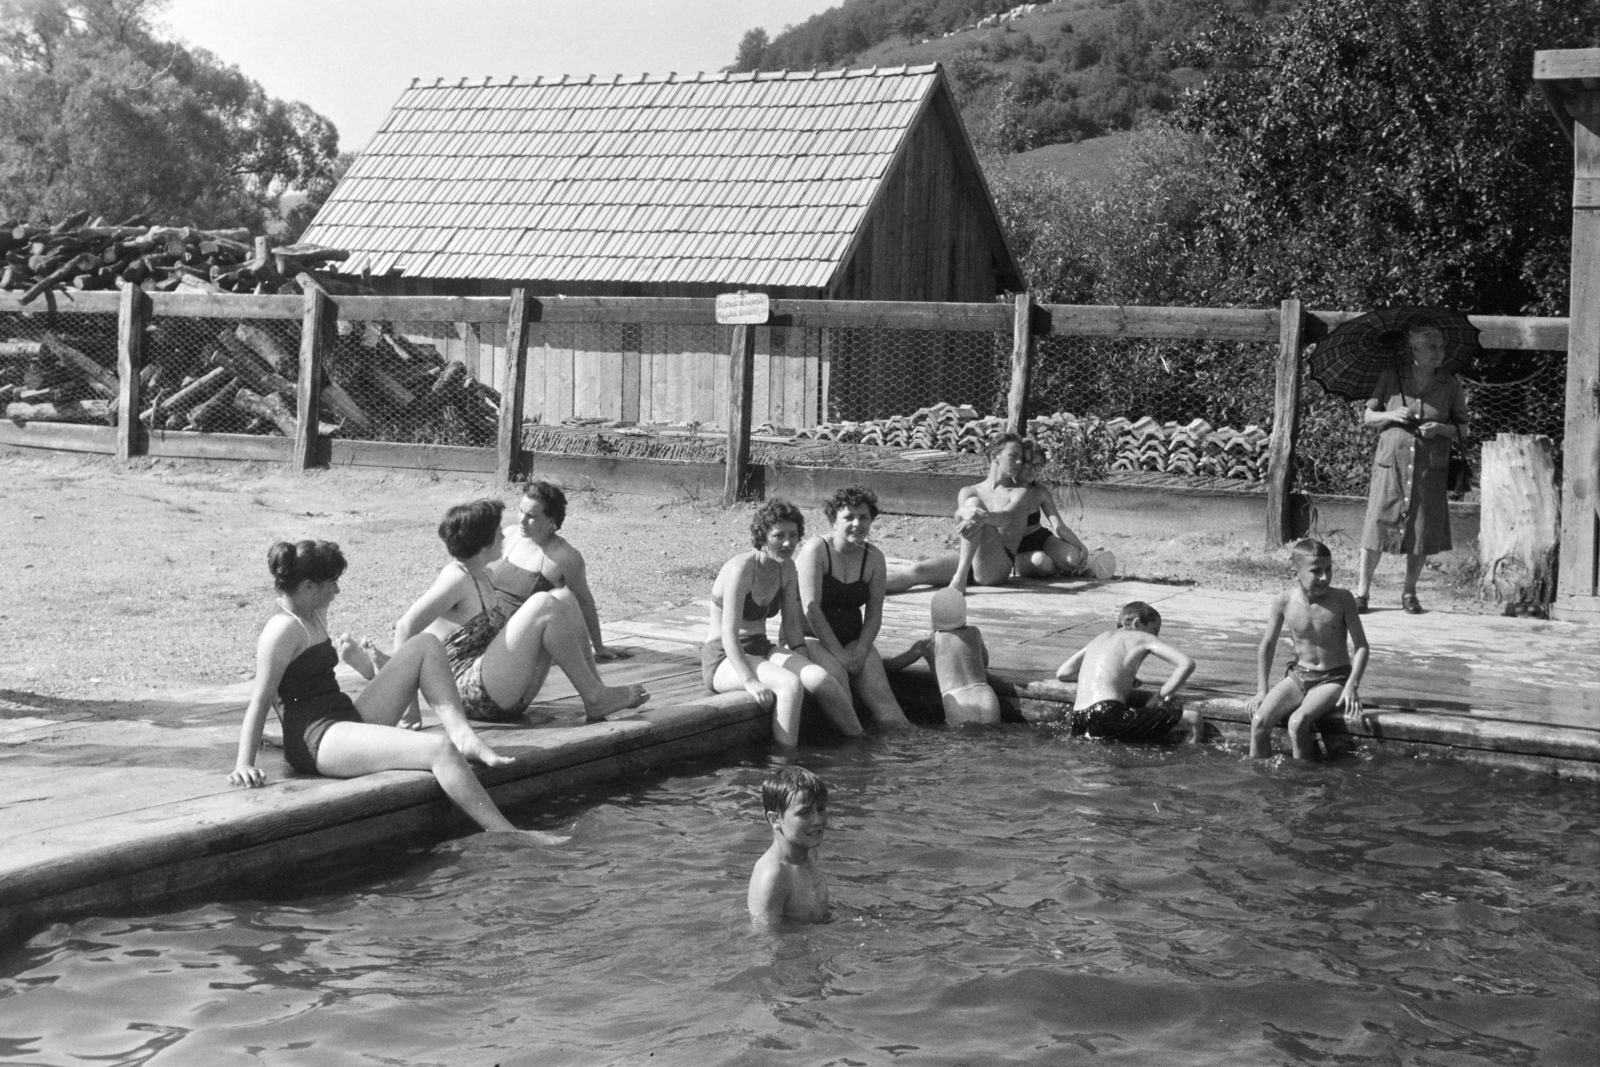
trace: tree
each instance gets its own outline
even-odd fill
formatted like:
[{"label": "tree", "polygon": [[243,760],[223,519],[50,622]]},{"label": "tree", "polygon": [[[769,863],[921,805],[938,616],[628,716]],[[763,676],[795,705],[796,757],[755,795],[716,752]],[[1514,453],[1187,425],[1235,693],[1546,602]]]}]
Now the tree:
[{"label": "tree", "polygon": [[1562,314],[1566,305],[1571,154],[1530,79],[1535,49],[1590,46],[1600,39],[1600,4],[1577,0],[1306,0],[1275,37],[1237,22],[1221,23],[1192,50],[1212,76],[1181,107],[1180,123],[1210,139],[1240,183],[1231,225],[1243,250],[1244,282],[1258,304],[1296,293],[1320,306],[1358,308],[1400,303],[1440,303],[1484,313]]},{"label": "tree", "polygon": [[84,209],[115,218],[137,214],[198,224],[259,227],[276,216],[279,199],[289,190],[311,190],[330,179],[337,156],[337,132],[329,121],[305,105],[270,98],[254,81],[205,52],[158,39],[148,20],[159,5],[151,0],[6,0],[0,4],[0,208],[11,217],[56,218]]},{"label": "tree", "polygon": [[733,72],[750,72],[762,69],[762,59],[770,43],[767,31],[758,27],[747,31],[741,40],[735,62],[729,69]]}]

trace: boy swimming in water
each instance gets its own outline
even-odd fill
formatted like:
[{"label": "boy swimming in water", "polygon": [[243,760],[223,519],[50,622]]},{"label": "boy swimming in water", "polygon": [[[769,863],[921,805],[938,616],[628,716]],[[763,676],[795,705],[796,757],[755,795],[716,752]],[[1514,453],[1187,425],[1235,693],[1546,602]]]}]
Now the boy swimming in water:
[{"label": "boy swimming in water", "polygon": [[932,631],[929,636],[914,643],[907,651],[884,661],[887,670],[901,670],[925,656],[934,671],[941,693],[946,723],[951,726],[998,723],[1002,720],[999,699],[987,680],[988,652],[978,627],[968,625],[963,593],[948,587],[934,593],[931,606]]},{"label": "boy swimming in water", "polygon": [[829,890],[814,858],[827,826],[827,785],[808,769],[785,765],[771,772],[761,786],[764,814],[772,830],[772,843],[753,868],[746,902],[753,919],[763,925],[785,920],[813,923],[827,922],[830,917]]},{"label": "boy swimming in water", "polygon": [[[1192,658],[1158,639],[1162,621],[1159,612],[1148,604],[1137,600],[1122,607],[1116,629],[1099,634],[1058,668],[1057,680],[1078,682],[1071,720],[1072,733],[1108,740],[1131,741],[1166,741],[1179,729],[1185,729],[1190,743],[1198,743],[1203,738],[1203,720],[1197,711],[1184,709],[1172,698],[1196,667]],[[1153,700],[1147,692],[1136,691],[1138,669],[1149,654],[1171,665],[1174,670]]]},{"label": "boy swimming in water", "polygon": [[[1275,596],[1270,605],[1266,631],[1258,651],[1258,690],[1247,706],[1252,713],[1250,756],[1270,756],[1272,731],[1287,716],[1292,756],[1297,759],[1313,758],[1312,725],[1338,706],[1350,721],[1365,721],[1357,690],[1370,653],[1355,597],[1348,590],[1331,586],[1333,564],[1329,548],[1317,540],[1304,539],[1293,545],[1292,556],[1297,584]],[[1297,653],[1284,678],[1269,691],[1268,677],[1281,631],[1287,624]]]}]

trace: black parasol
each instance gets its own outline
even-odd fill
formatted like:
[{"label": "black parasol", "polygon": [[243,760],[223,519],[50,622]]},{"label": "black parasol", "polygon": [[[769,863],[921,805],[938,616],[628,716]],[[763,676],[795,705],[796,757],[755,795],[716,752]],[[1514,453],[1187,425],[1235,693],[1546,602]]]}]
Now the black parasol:
[{"label": "black parasol", "polygon": [[1340,324],[1315,346],[1309,360],[1311,377],[1330,393],[1361,402],[1370,398],[1383,369],[1403,366],[1408,358],[1407,332],[1420,327],[1435,329],[1443,336],[1445,358],[1440,370],[1450,372],[1463,368],[1480,349],[1477,330],[1460,311],[1438,307],[1403,306],[1378,310]]}]

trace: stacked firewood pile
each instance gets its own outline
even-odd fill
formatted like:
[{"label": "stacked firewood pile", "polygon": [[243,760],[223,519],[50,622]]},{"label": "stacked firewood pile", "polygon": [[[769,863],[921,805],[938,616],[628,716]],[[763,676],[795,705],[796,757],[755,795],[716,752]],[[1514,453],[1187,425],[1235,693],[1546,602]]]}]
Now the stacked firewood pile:
[{"label": "stacked firewood pile", "polygon": [[[152,429],[292,435],[295,430],[299,351],[295,326],[274,320],[173,319],[152,325],[146,332],[140,422]],[[324,350],[319,432],[360,439],[488,446],[496,440],[500,394],[472,378],[461,363],[447,361],[433,345],[408,338],[390,324],[340,322],[336,342]],[[116,318],[108,316],[73,316],[74,333],[43,329],[30,336],[0,340],[0,402],[7,418],[22,420],[115,423],[117,415]]]},{"label": "stacked firewood pile", "polygon": [[[0,272],[0,289],[23,291],[19,302],[26,304],[54,289],[104,290],[136,285],[148,291],[177,291],[292,294],[304,291],[298,275],[348,258],[348,251],[303,243],[270,249],[264,239],[253,239],[246,229],[202,230],[194,228],[151,225],[141,216],[110,225],[104,217],[91,220],[85,211],[48,226],[11,221],[0,223],[0,252],[6,258]],[[331,292],[343,295],[370,293],[371,289],[321,273],[312,276]]]}]

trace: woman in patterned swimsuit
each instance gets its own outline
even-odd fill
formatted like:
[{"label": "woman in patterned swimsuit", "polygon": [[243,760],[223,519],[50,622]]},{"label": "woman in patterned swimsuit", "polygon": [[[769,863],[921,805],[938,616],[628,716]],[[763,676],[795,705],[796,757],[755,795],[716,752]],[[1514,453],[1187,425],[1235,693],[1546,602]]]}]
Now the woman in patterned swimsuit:
[{"label": "woman in patterned swimsuit", "polygon": [[511,614],[501,608],[487,569],[501,555],[503,502],[481,500],[449,508],[438,530],[453,560],[396,624],[396,646],[423,630],[441,636],[469,718],[495,722],[517,721],[542,688],[551,663],[559,666],[576,688],[584,704],[587,721],[597,721],[616,712],[640,706],[649,698],[642,686],[606,686],[597,673],[582,616],[571,600],[543,591],[532,594]]},{"label": "woman in patterned swimsuit", "polygon": [[906,726],[907,720],[892,691],[875,643],[882,621],[886,566],[882,552],[868,542],[871,526],[879,512],[876,495],[859,485],[838,490],[822,504],[832,528],[827,535],[810,538],[800,550],[797,566],[808,637],[805,645],[812,660],[829,671],[847,691],[852,689],[881,726]]},{"label": "woman in patterned swimsuit", "polygon": [[567,501],[562,489],[546,481],[537,480],[526,483],[518,508],[518,525],[505,530],[507,541],[502,557],[488,568],[502,610],[510,617],[534,593],[559,591],[557,595],[571,599],[581,612],[597,662],[630,657],[629,651],[604,645],[595,599],[589,587],[584,557],[558,533],[565,519]]},{"label": "woman in patterned swimsuit", "polygon": [[[708,691],[723,693],[743,690],[774,711],[773,730],[775,741],[786,752],[797,748],[803,698],[808,692],[815,696],[831,722],[849,737],[863,734],[848,692],[827,670],[807,659],[797,576],[792,557],[803,533],[803,517],[796,506],[776,498],[761,507],[751,520],[752,551],[742,552],[725,563],[713,584],[707,637],[702,648],[702,679]],[[767,619],[780,616],[779,644],[775,647],[767,634]]]},{"label": "woman in patterned swimsuit", "polygon": [[[282,704],[284,753],[291,766],[302,773],[346,779],[390,769],[431,770],[446,794],[486,831],[515,832],[516,828],[500,813],[466,762],[470,759],[491,767],[510,763],[479,738],[466,719],[440,642],[432,635],[420,635],[404,643],[353,699],[342,690],[333,670],[341,657],[366,673],[372,668],[347,635],[340,635],[337,651],[327,626],[327,610],[337,593],[346,562],[337,544],[323,541],[278,542],[269,549],[268,564],[275,581],[280,612],[269,619],[258,641],[256,678],[241,730],[236,766],[228,777],[233,784],[259,788],[267,780],[256,763],[267,713],[276,701]],[[414,733],[393,728],[419,687],[439,716],[446,733]],[[566,840],[530,831],[545,842]]]}]

